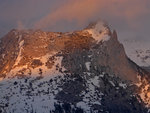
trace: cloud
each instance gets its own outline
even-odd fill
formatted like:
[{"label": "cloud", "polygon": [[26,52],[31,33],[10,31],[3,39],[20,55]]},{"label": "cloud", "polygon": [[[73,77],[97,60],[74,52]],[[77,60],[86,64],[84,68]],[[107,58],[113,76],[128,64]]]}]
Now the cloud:
[{"label": "cloud", "polygon": [[57,9],[51,13],[48,14],[35,23],[35,27],[38,28],[45,28],[49,26],[53,25],[57,22],[61,20],[69,21],[73,21],[74,20],[78,21],[78,23],[82,23],[83,22],[88,18],[93,16],[94,14],[92,13],[98,12],[98,6],[97,4],[98,0],[70,0],[70,1],[68,0],[65,4],[61,6]]},{"label": "cloud", "polygon": [[149,11],[147,6],[149,2],[148,0],[67,0],[67,2],[66,2],[60,6],[55,10],[54,11],[49,13],[43,17],[39,20],[35,22],[34,27],[43,29],[47,28],[51,26],[55,26],[58,22],[62,21],[73,22],[71,21],[76,21],[78,25],[81,25],[90,20],[103,17],[104,18],[119,18],[126,21],[129,24],[138,25],[133,22],[141,16],[148,13]]},{"label": "cloud", "polygon": [[27,28],[32,28],[45,30],[52,31],[71,31],[79,29],[80,29],[86,26],[89,22],[97,20],[99,18],[103,19],[107,21],[118,31],[118,33],[126,31],[126,32],[131,31],[138,34],[139,35],[143,34],[143,37],[148,37],[149,35],[149,30],[150,22],[149,24],[150,14],[150,0],[12,0],[0,0],[0,12],[1,16],[0,21],[0,30],[2,35],[14,28]]},{"label": "cloud", "polygon": [[25,29],[25,27],[23,23],[21,22],[23,21],[17,21],[17,29],[21,29],[19,30]]}]

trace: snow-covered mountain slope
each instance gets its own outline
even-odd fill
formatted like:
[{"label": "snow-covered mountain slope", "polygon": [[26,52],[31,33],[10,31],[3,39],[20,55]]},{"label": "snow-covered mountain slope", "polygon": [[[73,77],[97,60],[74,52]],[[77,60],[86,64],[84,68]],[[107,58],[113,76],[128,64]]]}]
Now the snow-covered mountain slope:
[{"label": "snow-covered mountain slope", "polygon": [[62,111],[73,113],[84,113],[82,112],[91,113],[97,113],[101,112],[106,113],[111,111],[114,113],[123,113],[121,112],[128,113],[126,112],[145,113],[147,109],[143,106],[144,104],[138,102],[138,99],[136,99],[136,94],[132,93],[132,88],[134,88],[134,85],[130,85],[126,82],[112,75],[110,76],[104,73],[93,73],[85,72],[79,75],[69,75],[71,74],[63,75],[58,75],[54,77],[49,77],[51,76],[45,77],[40,76],[38,77],[32,77],[16,78],[7,80],[0,83],[0,89],[1,93],[0,98],[1,112],[4,113],[57,113],[55,112],[62,113]]},{"label": "snow-covered mountain slope", "polygon": [[111,30],[106,23],[98,22],[90,24],[86,29],[69,33],[53,32],[45,32],[38,30],[13,30],[0,40],[0,90],[0,112],[5,113],[102,113],[141,113],[146,113],[150,106],[150,99],[149,92],[150,87],[149,82],[149,73],[146,72],[129,59],[125,53],[123,45],[119,43],[116,32]]},{"label": "snow-covered mountain slope", "polygon": [[145,67],[146,67],[150,66],[150,45],[149,41],[145,41],[133,39],[127,39],[129,40],[125,39],[127,40],[121,40],[121,42],[122,42],[124,46],[128,57],[140,66]]}]

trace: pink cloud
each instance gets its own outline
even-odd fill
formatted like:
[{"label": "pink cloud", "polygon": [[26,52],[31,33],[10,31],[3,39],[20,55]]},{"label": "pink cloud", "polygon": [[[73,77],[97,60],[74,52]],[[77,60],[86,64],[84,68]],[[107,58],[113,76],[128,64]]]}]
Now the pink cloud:
[{"label": "pink cloud", "polygon": [[51,12],[40,19],[39,21],[35,22],[34,27],[37,28],[46,28],[50,26],[55,26],[56,23],[63,20],[70,22],[74,20],[77,21],[77,22],[79,25],[85,23],[90,18],[98,17],[100,18],[102,17],[103,19],[103,15],[107,15],[108,19],[110,17],[123,18],[130,24],[135,20],[141,16],[145,14],[149,11],[147,6],[149,3],[149,1],[147,0],[66,0],[68,1],[64,4],[63,4],[57,8],[52,12]]}]

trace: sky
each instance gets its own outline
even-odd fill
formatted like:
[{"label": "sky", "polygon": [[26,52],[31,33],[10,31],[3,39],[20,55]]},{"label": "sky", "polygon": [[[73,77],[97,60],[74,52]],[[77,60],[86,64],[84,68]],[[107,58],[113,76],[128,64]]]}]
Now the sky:
[{"label": "sky", "polygon": [[118,34],[120,39],[129,39],[146,40],[144,41],[150,40],[150,0],[0,0],[0,37],[4,36],[4,35],[12,29],[41,29],[45,31],[60,31],[65,32],[69,31],[80,30],[84,28],[91,22],[100,19],[104,20],[108,22],[111,28],[116,30]]}]

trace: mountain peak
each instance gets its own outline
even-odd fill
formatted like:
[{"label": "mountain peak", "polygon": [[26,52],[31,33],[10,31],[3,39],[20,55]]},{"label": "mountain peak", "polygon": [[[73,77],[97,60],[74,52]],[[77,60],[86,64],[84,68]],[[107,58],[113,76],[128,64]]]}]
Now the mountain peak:
[{"label": "mountain peak", "polygon": [[[60,63],[66,61],[68,62],[62,63],[62,66],[66,68],[68,70],[74,73],[76,72],[77,74],[77,70],[81,70],[81,73],[84,66],[81,68],[78,67],[78,65],[83,65],[87,64],[87,63],[83,61],[92,62],[96,65],[101,67],[102,66],[109,68],[106,73],[111,73],[133,81],[136,81],[136,72],[134,69],[130,68],[131,66],[128,62],[127,57],[124,50],[123,45],[118,42],[117,38],[117,34],[114,30],[113,34],[110,29],[106,23],[102,21],[98,21],[94,23],[92,23],[85,29],[81,31],[69,33],[49,32],[45,32],[38,30],[33,30],[21,31],[15,30],[2,39],[4,43],[3,49],[4,47],[5,51],[1,52],[3,57],[5,53],[5,59],[3,59],[5,63],[1,67],[1,71],[0,73],[3,74],[10,75],[10,78],[13,74],[9,72],[13,71],[15,76],[22,71],[22,68],[27,71],[28,70],[35,70],[32,64],[38,63],[41,64],[37,67],[37,71],[39,68],[45,70],[45,71],[49,70],[44,67],[40,66],[42,65],[47,67],[48,62],[53,62],[52,65],[55,65],[54,60],[48,59],[51,57],[56,57],[55,59],[57,59],[58,54],[63,57]],[[81,54],[85,53],[84,56],[90,56],[89,61],[81,56],[79,54],[78,58],[82,58],[82,64],[78,61],[74,62],[68,60],[71,56],[73,60],[77,53]],[[45,57],[46,61],[42,61],[42,57]],[[5,62],[5,60],[11,61],[9,63]],[[69,62],[73,64],[71,66],[67,63]],[[15,69],[15,67],[18,71],[14,73]],[[121,68],[118,65],[125,67],[120,69]],[[6,46],[8,43],[10,47]],[[51,54],[55,52],[57,54]],[[9,43],[9,42],[13,42],[14,43]],[[36,74],[39,75],[39,72]],[[133,76],[128,76],[128,75],[132,75]],[[18,70],[19,66],[20,70]],[[124,64],[120,63],[123,62]],[[10,41],[7,40],[10,39]],[[10,54],[13,53],[15,54]],[[68,56],[69,58],[66,57]],[[39,61],[36,60],[38,59]]]},{"label": "mountain peak", "polygon": [[[117,35],[116,31],[111,32],[111,31],[107,24],[101,21],[99,21],[89,25],[85,30],[70,33],[52,32],[45,32],[38,30],[13,30],[0,40],[0,89],[1,93],[0,98],[0,112],[3,111],[20,113],[29,112],[35,112],[39,113],[48,111],[54,113],[54,111],[63,111],[61,107],[67,108],[69,113],[83,113],[76,108],[82,108],[86,113],[103,112],[110,112],[113,110],[123,109],[123,110],[117,113],[124,112],[124,109],[129,109],[131,113],[145,113],[145,109],[142,102],[139,103],[139,95],[143,101],[147,103],[150,99],[150,94],[148,90],[150,87],[149,82],[137,84],[140,92],[135,96],[136,92],[132,90],[135,87],[132,85],[142,80],[145,73],[126,56],[123,46],[117,39]],[[135,106],[143,110],[135,112]]]},{"label": "mountain peak", "polygon": [[88,33],[92,35],[92,36],[97,42],[98,44],[100,41],[105,42],[103,41],[108,41],[110,38],[111,31],[107,24],[106,23],[106,22],[100,20],[95,22],[90,23],[86,29],[85,29]]}]

